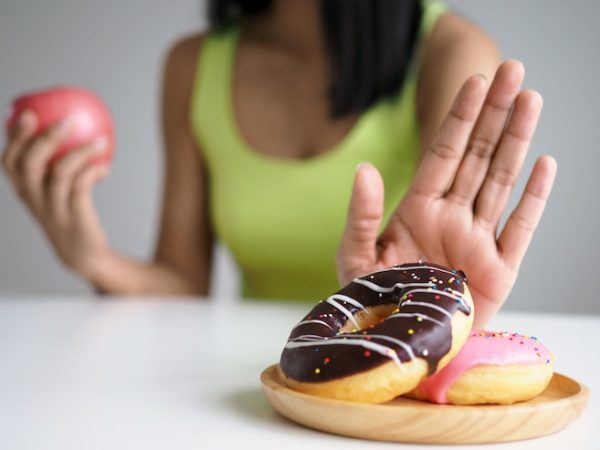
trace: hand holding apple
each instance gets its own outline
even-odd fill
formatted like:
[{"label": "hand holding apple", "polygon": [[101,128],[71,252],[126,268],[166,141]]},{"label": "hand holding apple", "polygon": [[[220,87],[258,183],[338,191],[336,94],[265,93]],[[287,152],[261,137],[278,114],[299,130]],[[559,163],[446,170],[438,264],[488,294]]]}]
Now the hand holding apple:
[{"label": "hand holding apple", "polygon": [[69,119],[72,126],[69,134],[49,160],[49,165],[53,164],[67,152],[77,147],[91,142],[96,139],[103,138],[107,140],[107,145],[104,153],[95,157],[92,162],[99,163],[110,163],[113,155],[115,141],[113,124],[108,109],[100,98],[89,90],[79,87],[62,86],[40,91],[36,91],[25,94],[15,99],[12,104],[12,109],[6,123],[6,128],[9,135],[24,111],[30,111],[36,115],[37,125],[33,137],[38,136],[45,131],[62,120]]},{"label": "hand holding apple", "polygon": [[71,87],[59,87],[50,90],[34,92],[20,97],[13,102],[12,110],[6,124],[8,139],[2,155],[2,164],[15,190],[44,230],[59,258],[69,267],[85,276],[95,270],[100,260],[110,251],[105,234],[93,203],[92,187],[108,175],[114,147],[114,135],[113,126],[107,109],[99,98],[86,89]]}]

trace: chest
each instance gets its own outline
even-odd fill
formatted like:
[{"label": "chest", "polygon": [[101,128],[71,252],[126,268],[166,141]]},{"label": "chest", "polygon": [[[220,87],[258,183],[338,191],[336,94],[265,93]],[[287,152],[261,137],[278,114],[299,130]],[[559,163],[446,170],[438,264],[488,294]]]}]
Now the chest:
[{"label": "chest", "polygon": [[342,141],[350,132],[358,120],[358,114],[352,114],[339,118],[332,118],[329,112],[330,106],[328,95],[330,77],[327,62],[322,58],[303,59],[283,52],[249,43],[240,43],[233,65],[232,84],[232,100],[234,124],[243,138],[253,150],[269,156],[290,159],[305,159],[326,153]]}]

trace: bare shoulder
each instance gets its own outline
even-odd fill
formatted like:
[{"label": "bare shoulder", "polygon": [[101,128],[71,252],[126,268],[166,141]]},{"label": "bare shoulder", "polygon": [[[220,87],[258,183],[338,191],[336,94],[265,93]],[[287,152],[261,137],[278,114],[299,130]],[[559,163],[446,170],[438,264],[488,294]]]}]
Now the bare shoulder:
[{"label": "bare shoulder", "polygon": [[206,32],[185,36],[177,40],[171,45],[163,56],[162,106],[164,119],[163,126],[168,136],[173,131],[178,134],[184,131],[189,135],[188,114],[190,102],[193,91],[198,58],[201,51]]},{"label": "bare shoulder", "polygon": [[420,127],[420,135],[423,146],[428,147],[461,86],[473,74],[483,74],[491,81],[501,61],[501,54],[494,40],[484,30],[465,18],[450,11],[438,19],[423,45],[422,63],[420,68],[417,86],[416,108]]},{"label": "bare shoulder", "polygon": [[173,72],[173,75],[179,77],[191,77],[196,66],[198,57],[202,48],[202,45],[208,32],[200,32],[181,37],[171,44],[166,53],[164,60],[165,70],[168,72]]},{"label": "bare shoulder", "polygon": [[425,43],[422,71],[439,73],[439,69],[453,69],[465,78],[476,73],[482,73],[488,77],[492,77],[500,61],[501,55],[496,43],[492,37],[483,29],[469,20],[457,14],[450,12],[443,15],[436,23]]},{"label": "bare shoulder", "polygon": [[435,24],[432,35],[432,44],[438,44],[450,41],[455,43],[464,40],[473,41],[480,44],[494,47],[495,43],[488,33],[478,25],[466,18],[454,12],[447,12],[441,16],[439,20]]},{"label": "bare shoulder", "polygon": [[162,126],[165,143],[165,149],[168,155],[179,158],[184,158],[195,164],[199,149],[193,135],[189,114],[194,85],[198,56],[201,50],[206,33],[197,33],[180,38],[173,43],[163,56],[163,71],[161,103],[162,107]]}]

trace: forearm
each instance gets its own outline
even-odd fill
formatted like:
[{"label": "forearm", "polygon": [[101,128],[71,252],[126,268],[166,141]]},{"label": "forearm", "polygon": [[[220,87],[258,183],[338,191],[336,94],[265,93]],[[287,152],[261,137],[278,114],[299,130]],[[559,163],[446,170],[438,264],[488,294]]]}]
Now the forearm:
[{"label": "forearm", "polygon": [[111,250],[96,261],[93,268],[83,271],[82,275],[93,285],[99,294],[116,295],[173,295],[178,296],[189,295],[204,296],[208,294],[208,284],[206,280],[194,280],[183,272],[165,263],[159,261],[147,262],[141,262]]}]

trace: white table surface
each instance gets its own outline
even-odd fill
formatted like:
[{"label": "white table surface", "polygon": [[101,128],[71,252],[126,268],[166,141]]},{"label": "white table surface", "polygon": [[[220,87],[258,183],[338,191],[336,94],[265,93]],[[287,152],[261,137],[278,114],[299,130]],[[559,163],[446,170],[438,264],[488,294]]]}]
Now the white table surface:
[{"label": "white table surface", "polygon": [[[25,449],[213,449],[224,448],[265,449],[283,446],[287,450],[398,448],[431,448],[426,446],[373,442],[331,435],[298,426],[275,413],[262,395],[259,378],[262,369],[277,361],[290,329],[309,310],[306,305],[229,300],[123,299],[97,300],[89,298],[0,298],[0,450]],[[556,370],[585,383],[593,392],[585,414],[567,429],[551,436],[515,443],[496,445],[492,448],[529,449],[559,449],[600,448],[600,441],[592,435],[600,426],[600,407],[594,394],[600,391],[600,316],[589,317],[515,313],[503,313],[494,321],[495,328],[535,335],[553,351],[556,357]]]}]

